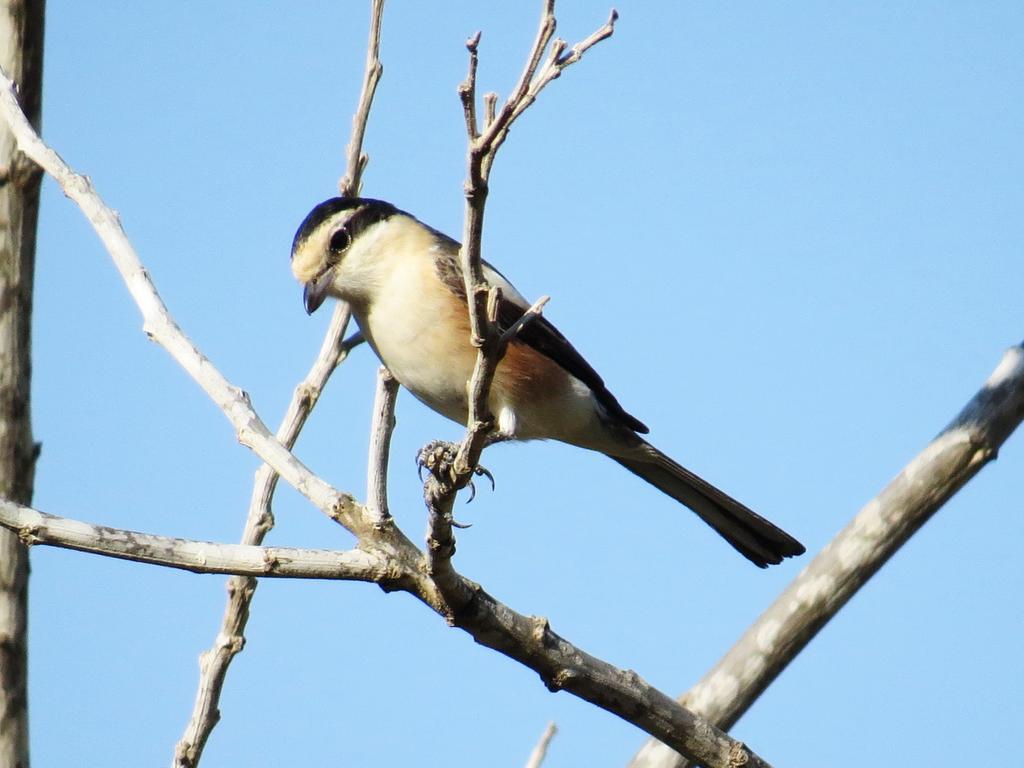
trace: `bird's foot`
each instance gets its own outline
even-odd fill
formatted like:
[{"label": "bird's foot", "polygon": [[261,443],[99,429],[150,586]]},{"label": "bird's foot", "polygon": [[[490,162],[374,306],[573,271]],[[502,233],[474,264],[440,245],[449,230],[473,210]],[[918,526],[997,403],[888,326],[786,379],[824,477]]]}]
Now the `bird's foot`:
[{"label": "bird's foot", "polygon": [[[455,468],[455,464],[459,449],[458,444],[440,440],[435,440],[427,444],[417,453],[416,462],[420,480],[423,481],[422,471],[425,467],[438,482],[455,485],[459,480]],[[490,481],[493,491],[496,486],[492,473],[483,466],[479,465],[472,469],[470,478],[464,483],[470,488],[470,496],[467,503],[471,502],[475,497],[476,492],[472,477],[485,477]]]},{"label": "bird's foot", "polygon": [[420,480],[423,481],[423,469],[426,468],[439,482],[454,482],[454,465],[459,449],[458,444],[440,440],[435,440],[428,443],[419,450],[416,457],[417,470]]}]

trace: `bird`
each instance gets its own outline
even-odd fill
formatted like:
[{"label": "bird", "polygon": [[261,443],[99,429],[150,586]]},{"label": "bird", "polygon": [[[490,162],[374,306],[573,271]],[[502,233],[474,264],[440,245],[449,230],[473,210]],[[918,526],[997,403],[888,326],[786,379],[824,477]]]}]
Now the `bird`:
[{"label": "bird", "polygon": [[[312,315],[329,296],[347,302],[366,341],[400,385],[431,409],[465,426],[468,412],[467,386],[477,355],[472,343],[459,243],[387,201],[357,197],[333,197],[315,206],[298,227],[291,249],[291,271],[303,287],[305,311]],[[696,513],[749,561],[762,568],[806,551],[795,538],[667,456],[642,437],[650,429],[622,407],[596,371],[545,316],[536,316],[513,337],[496,369],[487,404],[496,420],[497,440],[551,439],[602,453]],[[511,327],[531,306],[500,272],[484,261],[481,268],[488,283],[500,289],[496,320],[500,331]]]}]

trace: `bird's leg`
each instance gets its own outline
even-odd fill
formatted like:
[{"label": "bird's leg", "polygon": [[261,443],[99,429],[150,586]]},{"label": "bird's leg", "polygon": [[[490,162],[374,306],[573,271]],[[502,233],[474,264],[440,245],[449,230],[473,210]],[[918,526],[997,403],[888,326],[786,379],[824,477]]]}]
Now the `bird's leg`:
[{"label": "bird's leg", "polygon": [[514,434],[508,433],[498,430],[494,430],[487,435],[484,448],[489,447],[489,446],[514,439]]}]

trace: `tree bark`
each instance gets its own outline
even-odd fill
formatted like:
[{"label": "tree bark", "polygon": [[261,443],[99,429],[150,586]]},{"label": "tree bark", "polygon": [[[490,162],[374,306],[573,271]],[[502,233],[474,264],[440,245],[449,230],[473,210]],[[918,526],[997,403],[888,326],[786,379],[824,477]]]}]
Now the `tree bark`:
[{"label": "tree bark", "polygon": [[[14,138],[7,129],[0,129],[0,495],[23,504],[31,504],[37,446],[33,443],[30,420],[31,344],[32,291],[41,170],[16,150]],[[27,694],[27,643],[28,551],[13,533],[0,529],[0,765],[12,768],[29,768]],[[41,83],[45,0],[4,0],[0,20],[0,65],[18,83],[20,101],[27,116],[38,130],[41,110]]]}]

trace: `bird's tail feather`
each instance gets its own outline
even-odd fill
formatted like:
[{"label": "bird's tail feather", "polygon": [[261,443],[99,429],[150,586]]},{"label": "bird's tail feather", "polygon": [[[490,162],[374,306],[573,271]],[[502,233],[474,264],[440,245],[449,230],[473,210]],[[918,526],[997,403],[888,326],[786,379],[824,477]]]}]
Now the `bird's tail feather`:
[{"label": "bird's tail feather", "polygon": [[611,456],[617,462],[695,512],[737,550],[757,566],[763,568],[771,564],[777,564],[787,557],[799,555],[805,552],[804,546],[790,535],[671,459],[645,441],[633,457]]}]

